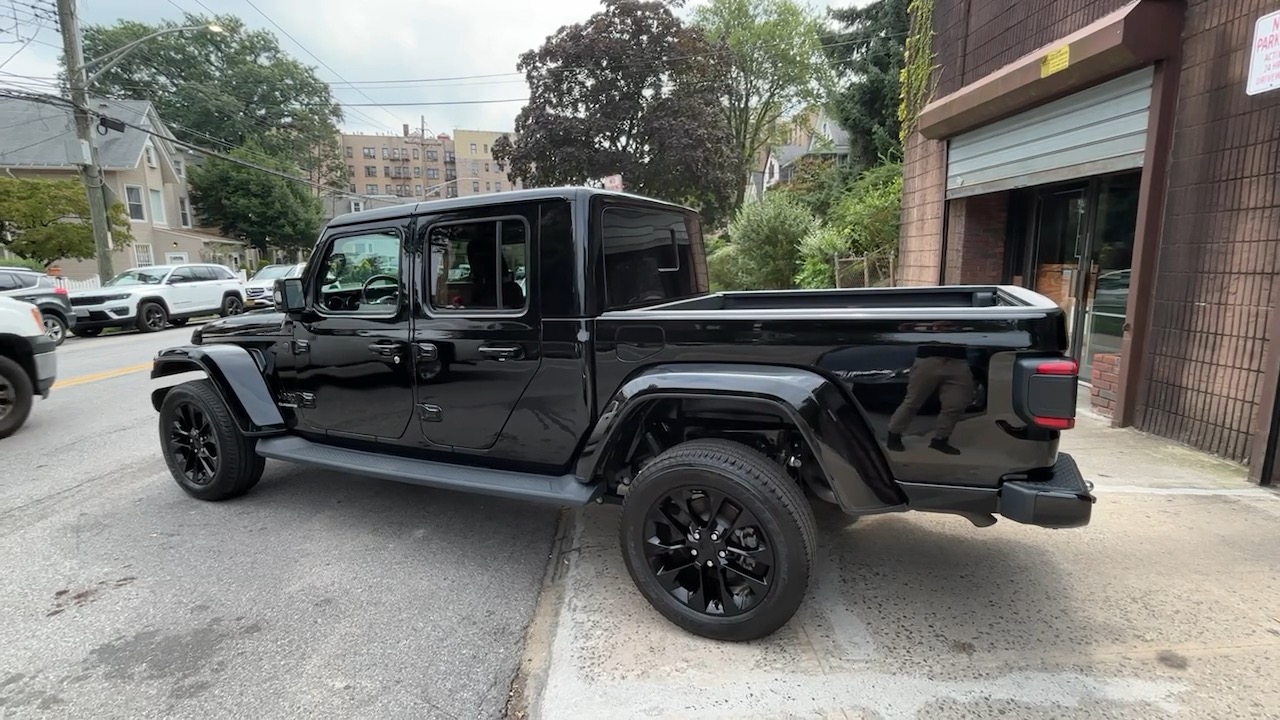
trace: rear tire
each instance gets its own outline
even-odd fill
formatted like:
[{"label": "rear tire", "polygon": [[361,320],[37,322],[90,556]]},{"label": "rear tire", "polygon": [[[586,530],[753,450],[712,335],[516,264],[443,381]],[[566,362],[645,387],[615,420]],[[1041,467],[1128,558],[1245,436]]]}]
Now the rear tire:
[{"label": "rear tire", "polygon": [[185,492],[195,498],[208,501],[219,501],[243,495],[260,481],[265,465],[265,459],[256,453],[253,441],[242,434],[236,424],[230,409],[207,378],[184,383],[171,389],[162,402],[159,417],[159,437],[166,462],[174,479]]},{"label": "rear tire", "polygon": [[166,328],[168,324],[168,314],[163,306],[155,302],[148,301],[141,304],[138,309],[136,322],[136,326],[139,331],[145,333],[157,332]]},{"label": "rear tire", "polygon": [[45,334],[55,341],[55,346],[61,346],[65,340],[68,329],[66,321],[53,312],[46,312],[41,314],[45,330]]},{"label": "rear tire", "polygon": [[765,637],[785,625],[797,611],[806,594],[816,551],[816,527],[812,511],[801,489],[778,464],[752,448],[725,440],[698,440],[680,444],[662,453],[636,476],[624,500],[619,532],[625,563],[641,594],[667,619],[694,634],[720,640],[745,641]]},{"label": "rear tire", "polygon": [[30,413],[34,402],[34,389],[31,380],[26,371],[20,364],[8,357],[0,356],[0,438],[8,437],[22,427]]}]

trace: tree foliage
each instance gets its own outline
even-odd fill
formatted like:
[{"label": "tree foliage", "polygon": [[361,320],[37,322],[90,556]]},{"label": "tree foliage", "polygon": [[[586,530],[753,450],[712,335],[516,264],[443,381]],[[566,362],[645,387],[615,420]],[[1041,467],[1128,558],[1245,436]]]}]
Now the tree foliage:
[{"label": "tree foliage", "polygon": [[849,167],[839,165],[831,159],[818,156],[805,156],[796,161],[790,181],[775,188],[772,192],[785,192],[792,195],[820,219],[825,219],[856,177],[856,172]]},{"label": "tree foliage", "polygon": [[[217,227],[227,236],[242,238],[263,250],[271,247],[286,250],[298,250],[312,247],[323,222],[323,210],[320,200],[303,185],[273,174],[217,158],[210,158],[189,170],[192,202],[205,221]],[[252,139],[246,146],[232,151],[231,157],[282,172],[293,170],[287,163],[263,161],[264,150]]]},{"label": "tree foliage", "polygon": [[[821,98],[828,78],[828,71],[822,55],[819,17],[793,0],[711,0],[695,9],[694,22],[715,44],[728,66],[728,82],[723,85],[718,104],[723,121],[732,137],[737,176],[746,179],[757,154],[770,142],[778,120],[795,113],[804,106]],[[736,189],[735,206],[741,202],[746,187],[743,179]]]},{"label": "tree foliage", "polygon": [[864,6],[833,9],[830,16],[839,24],[839,30],[825,35],[823,45],[837,81],[829,105],[837,120],[849,132],[851,157],[855,167],[868,168],[884,160],[901,159],[900,126],[901,80],[909,21],[907,0],[876,0]]},{"label": "tree foliage", "polygon": [[[281,157],[295,158],[305,171],[317,164],[338,159],[337,127],[342,118],[341,106],[333,99],[329,84],[318,77],[314,69],[285,54],[271,32],[250,29],[236,16],[187,15],[181,24],[168,20],[153,24],[122,19],[113,25],[86,25],[84,31],[85,56],[91,61],[158,30],[217,22],[223,32],[190,31],[159,36],[130,51],[117,65],[107,70],[94,83],[95,91],[112,97],[150,100],[178,139],[202,146],[219,145],[238,147],[254,138]],[[318,147],[330,151],[324,158],[313,158]]]},{"label": "tree foliage", "polygon": [[517,144],[497,143],[493,149],[496,160],[510,163],[509,175],[531,187],[587,183],[620,172],[627,190],[700,207],[712,227],[723,216],[742,180],[731,160],[731,139],[716,114],[724,78],[721,66],[708,60],[711,49],[699,31],[685,26],[664,2],[648,0],[604,0],[604,8],[583,22],[562,27],[539,48],[523,53],[518,64],[530,87],[530,99],[516,119]]},{"label": "tree foliage", "polygon": [[885,164],[863,172],[838,199],[827,216],[825,225],[800,240],[800,270],[795,281],[801,286],[811,288],[832,287],[834,283],[834,258],[855,255],[874,255],[892,251],[899,238],[903,176],[901,164]]},{"label": "tree foliage", "polygon": [[785,289],[793,287],[799,260],[799,246],[802,239],[819,228],[819,224],[807,208],[789,193],[767,193],[760,201],[746,204],[739,208],[728,228],[728,239],[715,244],[709,259],[711,280],[720,288],[742,290]]},{"label": "tree foliage", "polygon": [[[0,177],[0,244],[20,257],[39,264],[43,269],[61,258],[88,259],[96,256],[88,200],[83,184],[77,179],[41,180]],[[123,205],[117,202],[107,209],[113,243],[117,247],[127,245],[132,239],[128,215]]]}]

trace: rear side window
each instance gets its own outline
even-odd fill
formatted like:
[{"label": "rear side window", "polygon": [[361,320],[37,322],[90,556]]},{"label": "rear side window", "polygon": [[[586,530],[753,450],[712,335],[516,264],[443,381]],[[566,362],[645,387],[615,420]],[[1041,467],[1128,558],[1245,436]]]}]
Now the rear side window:
[{"label": "rear side window", "polygon": [[0,272],[0,291],[17,290],[24,286],[16,274]]},{"label": "rear side window", "polygon": [[654,304],[685,298],[706,292],[707,278],[700,229],[696,221],[682,214],[661,210],[612,207],[604,210],[602,217],[602,231],[607,309],[613,309]]}]

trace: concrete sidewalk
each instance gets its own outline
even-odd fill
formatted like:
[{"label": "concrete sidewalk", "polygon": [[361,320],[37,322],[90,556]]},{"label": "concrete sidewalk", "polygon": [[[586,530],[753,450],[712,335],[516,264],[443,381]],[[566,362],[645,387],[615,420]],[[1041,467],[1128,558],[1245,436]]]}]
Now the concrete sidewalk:
[{"label": "concrete sidewalk", "polygon": [[793,622],[772,637],[749,644],[717,643],[686,634],[666,622],[635,592],[616,545],[617,508],[592,508],[577,514],[531,637],[512,715],[552,719],[586,717],[881,718],[891,720],[1000,716],[1024,718],[1280,717],[1280,563],[1274,545],[1280,525],[1280,494],[1247,484],[1244,469],[1132,431],[1110,429],[1097,419],[1087,418],[1063,442],[1095,484],[1099,498],[1090,527],[1054,532],[1004,521],[982,530],[957,517],[913,513],[871,517],[845,528],[835,512],[820,515],[820,565],[810,596]]}]

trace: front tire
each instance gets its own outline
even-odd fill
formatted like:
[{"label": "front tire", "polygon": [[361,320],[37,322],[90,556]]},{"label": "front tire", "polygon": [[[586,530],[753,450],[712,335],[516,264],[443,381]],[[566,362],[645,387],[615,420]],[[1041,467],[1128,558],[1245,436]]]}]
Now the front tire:
[{"label": "front tire", "polygon": [[800,488],[779,465],[752,448],[725,440],[698,440],[680,444],[662,453],[636,476],[624,500],[619,533],[626,566],[641,593],[667,619],[694,634],[719,640],[744,641],[765,637],[785,625],[797,611],[807,591],[816,549],[816,529],[813,514]]},{"label": "front tire", "polygon": [[158,303],[149,301],[141,304],[138,309],[136,325],[139,331],[145,333],[157,332],[166,328],[168,324],[168,315],[164,307]]},{"label": "front tire", "polygon": [[202,379],[181,384],[171,389],[165,397],[160,409],[159,424],[160,440],[166,462],[174,479],[185,492],[195,498],[208,501],[219,501],[243,495],[260,481],[266,461],[255,452],[253,441],[242,434],[236,424],[229,408],[208,379]]},{"label": "front tire", "polygon": [[23,367],[9,357],[0,356],[0,438],[8,437],[22,427],[28,417],[34,403],[34,389],[30,378]]},{"label": "front tire", "polygon": [[240,298],[234,295],[227,295],[223,300],[220,312],[222,317],[241,314],[243,311],[243,303]]}]

